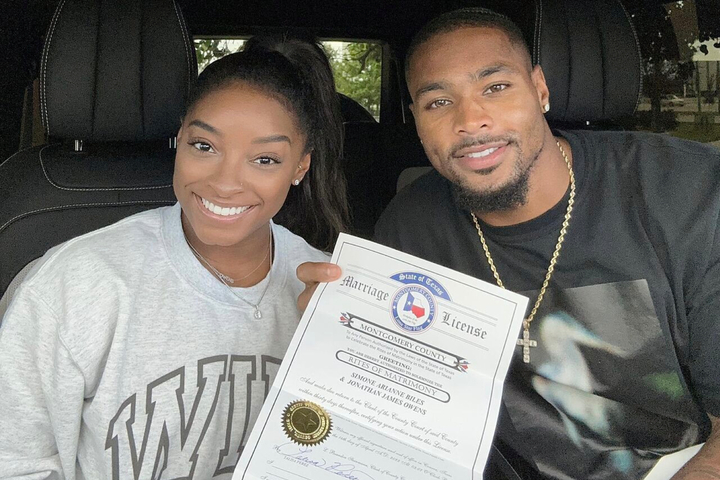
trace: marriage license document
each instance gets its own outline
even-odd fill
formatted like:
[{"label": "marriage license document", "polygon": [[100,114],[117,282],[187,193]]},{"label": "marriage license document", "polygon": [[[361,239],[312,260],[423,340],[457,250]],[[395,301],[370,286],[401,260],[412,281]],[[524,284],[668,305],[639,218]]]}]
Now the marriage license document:
[{"label": "marriage license document", "polygon": [[331,260],[342,268],[343,274],[338,281],[319,285],[302,318],[236,468],[233,480],[442,480],[481,479],[490,450],[501,401],[502,388],[528,303],[526,298],[496,286],[372,242],[341,234]]}]

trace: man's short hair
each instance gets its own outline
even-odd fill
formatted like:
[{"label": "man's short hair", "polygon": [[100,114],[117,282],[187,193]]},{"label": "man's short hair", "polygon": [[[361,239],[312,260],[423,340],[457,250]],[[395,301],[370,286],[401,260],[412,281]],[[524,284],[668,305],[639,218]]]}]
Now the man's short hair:
[{"label": "man's short hair", "polygon": [[407,75],[412,57],[421,46],[435,36],[440,34],[447,33],[463,28],[477,27],[482,28],[493,28],[503,31],[514,46],[520,49],[522,53],[527,55],[529,66],[532,67],[532,61],[529,49],[522,32],[516,24],[506,16],[489,9],[480,7],[469,7],[447,12],[433,19],[423,26],[412,38],[405,57],[405,71]]}]

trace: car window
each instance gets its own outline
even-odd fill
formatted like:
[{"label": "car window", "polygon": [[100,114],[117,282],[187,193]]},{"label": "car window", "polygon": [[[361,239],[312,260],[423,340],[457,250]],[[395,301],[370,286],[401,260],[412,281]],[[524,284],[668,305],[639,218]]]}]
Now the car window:
[{"label": "car window", "polygon": [[[347,41],[323,40],[321,42],[327,54],[333,69],[336,87],[339,92],[353,99],[368,111],[379,122],[380,116],[381,83],[382,61],[382,44],[378,42],[366,41]],[[213,61],[224,56],[241,50],[243,45],[246,40],[237,38],[208,38],[196,37],[194,40],[198,62],[198,68],[200,72]]]},{"label": "car window", "polygon": [[701,2],[683,0],[647,7],[631,13],[637,32],[643,59],[643,92],[635,115],[621,122],[625,128],[658,132],[720,146],[720,26],[705,23],[708,6]]}]

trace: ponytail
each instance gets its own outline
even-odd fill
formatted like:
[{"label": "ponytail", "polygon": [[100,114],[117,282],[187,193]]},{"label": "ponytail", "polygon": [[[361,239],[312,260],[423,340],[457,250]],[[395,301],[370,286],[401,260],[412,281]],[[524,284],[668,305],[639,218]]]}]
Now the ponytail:
[{"label": "ponytail", "polygon": [[286,202],[273,220],[305,239],[311,245],[325,251],[331,249],[339,233],[347,230],[349,215],[346,193],[346,184],[341,164],[343,148],[343,123],[331,68],[325,52],[318,43],[284,36],[278,38],[266,36],[253,37],[246,44],[242,52],[226,56],[208,66],[199,77],[187,103],[186,111],[207,94],[233,81],[247,82],[277,100],[295,116],[297,127],[306,139],[305,153],[311,153],[311,165],[300,186],[290,188]]}]

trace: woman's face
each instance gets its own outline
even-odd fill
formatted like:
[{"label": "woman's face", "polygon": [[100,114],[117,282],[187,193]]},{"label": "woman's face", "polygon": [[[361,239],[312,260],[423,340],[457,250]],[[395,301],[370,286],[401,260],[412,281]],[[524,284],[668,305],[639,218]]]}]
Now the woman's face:
[{"label": "woman's face", "polygon": [[179,131],[173,184],[175,194],[181,204],[186,224],[203,244],[215,246],[235,246],[254,236],[267,236],[267,230],[263,228],[280,210],[294,181],[302,179],[310,165],[310,153],[305,152],[306,138],[297,130],[295,117],[280,103],[256,88],[241,82],[234,82],[206,95],[189,111]]}]

